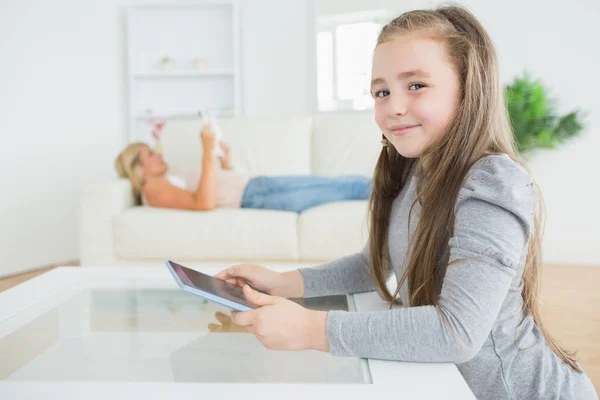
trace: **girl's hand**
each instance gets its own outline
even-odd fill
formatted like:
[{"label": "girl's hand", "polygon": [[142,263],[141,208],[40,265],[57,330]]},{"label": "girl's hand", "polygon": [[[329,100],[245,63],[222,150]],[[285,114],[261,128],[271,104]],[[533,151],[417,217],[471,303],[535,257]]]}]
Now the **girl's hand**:
[{"label": "girl's hand", "polygon": [[313,349],[323,351],[329,351],[326,333],[326,325],[327,311],[311,311],[287,299],[258,292],[246,284],[243,288],[244,294],[248,301],[261,307],[250,311],[242,312],[231,311],[233,323],[241,326],[245,326],[249,333],[253,333],[264,346],[271,350],[298,350]]},{"label": "girl's hand", "polygon": [[[233,266],[214,275],[214,277],[221,279],[241,287],[248,285],[255,289],[268,294],[284,297],[301,297],[302,295],[295,287],[300,285],[296,281],[288,278],[290,273],[280,273],[269,269],[259,265],[251,264],[241,264]],[[303,280],[302,282],[302,292],[303,290]]]},{"label": "girl's hand", "polygon": [[210,152],[214,151],[216,144],[216,136],[214,131],[209,124],[205,124],[202,130],[200,135],[204,151],[206,152]]},{"label": "girl's hand", "polygon": [[234,324],[229,316],[221,312],[216,312],[215,315],[216,318],[221,324],[212,323],[208,324],[208,329],[212,332],[247,332],[246,327]]}]

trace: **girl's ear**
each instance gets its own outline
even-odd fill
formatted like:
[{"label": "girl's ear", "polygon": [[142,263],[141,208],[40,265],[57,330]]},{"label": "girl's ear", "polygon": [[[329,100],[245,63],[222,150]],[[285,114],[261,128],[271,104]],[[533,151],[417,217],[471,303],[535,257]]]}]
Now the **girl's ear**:
[{"label": "girl's ear", "polygon": [[381,143],[383,147],[387,147],[391,144],[389,142],[383,133],[382,134],[382,139],[380,143]]}]

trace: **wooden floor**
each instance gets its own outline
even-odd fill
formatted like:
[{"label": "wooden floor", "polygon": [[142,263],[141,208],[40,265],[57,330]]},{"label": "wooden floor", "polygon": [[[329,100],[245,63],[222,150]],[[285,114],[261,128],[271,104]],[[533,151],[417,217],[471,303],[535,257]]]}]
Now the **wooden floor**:
[{"label": "wooden floor", "polygon": [[577,352],[576,357],[584,370],[590,377],[595,386],[597,392],[600,393],[600,267],[584,267],[553,265],[546,265],[543,271],[541,290],[541,308],[543,322],[551,334],[561,345],[569,350]]},{"label": "wooden floor", "polygon": [[[543,273],[541,289],[541,307],[543,320],[553,337],[569,350],[575,350],[580,364],[593,381],[597,391],[600,391],[600,308],[600,267],[586,267],[555,265],[546,265]],[[0,279],[0,291],[5,290],[22,282],[32,278],[53,268],[49,267],[40,270],[2,279]]]}]

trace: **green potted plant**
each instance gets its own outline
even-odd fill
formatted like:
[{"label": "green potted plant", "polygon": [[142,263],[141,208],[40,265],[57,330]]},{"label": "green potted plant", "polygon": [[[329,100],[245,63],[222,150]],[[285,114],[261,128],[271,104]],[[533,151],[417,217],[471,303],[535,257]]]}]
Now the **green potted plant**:
[{"label": "green potted plant", "polygon": [[505,86],[505,95],[508,112],[510,118],[518,152],[522,154],[536,148],[552,149],[561,143],[580,134],[584,127],[583,120],[585,116],[581,110],[575,110],[561,116],[557,115],[555,108],[555,100],[550,98],[546,89],[539,80],[534,80],[525,72],[522,77],[517,77],[511,84]]}]

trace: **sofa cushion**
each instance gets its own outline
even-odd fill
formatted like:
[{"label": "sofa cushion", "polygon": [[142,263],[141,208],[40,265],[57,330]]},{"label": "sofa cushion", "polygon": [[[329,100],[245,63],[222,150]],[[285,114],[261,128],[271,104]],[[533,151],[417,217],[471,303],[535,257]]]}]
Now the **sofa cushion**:
[{"label": "sofa cushion", "polygon": [[298,256],[297,241],[297,214],[292,212],[243,209],[219,209],[209,212],[202,212],[166,209],[150,207],[133,207],[122,212],[114,218],[113,223],[115,250],[117,257],[124,259],[157,259],[236,260],[244,261],[260,259],[267,260],[296,260]]},{"label": "sofa cushion", "polygon": [[[264,175],[302,175],[309,174],[311,169],[310,160],[312,121],[310,116],[298,117],[255,117],[223,118],[218,120],[224,137],[224,141],[232,146],[232,162],[235,169],[253,176]],[[197,170],[201,169],[202,147],[200,139],[201,121],[197,120],[179,120],[169,121],[165,126],[160,143],[164,158],[170,166],[171,172],[178,173]]]},{"label": "sofa cushion", "polygon": [[358,112],[327,114],[319,114],[314,117],[313,126],[312,151],[312,173],[319,175],[352,175],[357,174],[372,177],[377,160],[381,151],[381,132],[375,122],[372,111],[368,112]]},{"label": "sofa cushion", "polygon": [[298,221],[299,256],[302,261],[317,260],[333,260],[362,250],[368,238],[368,228],[370,224],[367,217],[368,202],[363,200],[354,200],[326,204],[309,209],[300,214]]}]

